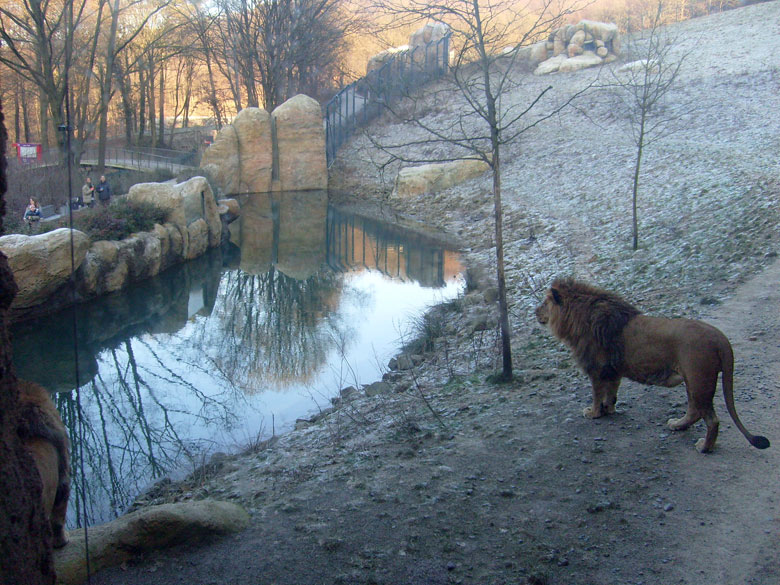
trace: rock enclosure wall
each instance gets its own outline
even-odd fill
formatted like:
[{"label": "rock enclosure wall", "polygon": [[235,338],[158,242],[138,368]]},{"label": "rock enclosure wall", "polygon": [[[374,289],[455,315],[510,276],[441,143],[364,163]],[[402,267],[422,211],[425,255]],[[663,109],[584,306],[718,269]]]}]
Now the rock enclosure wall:
[{"label": "rock enclosure wall", "polygon": [[[152,201],[167,211],[166,222],[155,226],[153,231],[137,233],[121,241],[90,241],[84,233],[73,230],[76,301],[81,301],[121,289],[130,283],[148,278],[176,263],[195,258],[221,242],[222,225],[215,200],[208,182],[202,177],[196,177],[177,185],[154,183],[139,184],[132,187],[126,197],[139,201]],[[50,232],[33,236],[15,234],[0,238],[0,248],[7,256],[20,291],[10,309],[17,318],[42,312],[51,312],[71,303],[70,291],[65,286],[71,274],[70,230],[65,227]]]},{"label": "rock enclosure wall", "polygon": [[277,107],[271,114],[260,108],[246,108],[239,113],[232,124],[222,129],[211,146],[204,153],[200,167],[213,177],[224,196],[252,193],[327,189],[327,166],[325,148],[325,132],[321,109],[317,101],[300,93]]}]

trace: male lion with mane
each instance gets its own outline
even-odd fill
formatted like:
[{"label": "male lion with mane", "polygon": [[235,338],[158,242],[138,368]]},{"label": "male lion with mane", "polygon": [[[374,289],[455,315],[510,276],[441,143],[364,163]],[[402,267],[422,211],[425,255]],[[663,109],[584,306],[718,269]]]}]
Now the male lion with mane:
[{"label": "male lion with mane", "polygon": [[739,419],[735,409],[733,391],[733,351],[727,338],[719,329],[700,321],[681,318],[671,319],[646,316],[618,295],[569,278],[559,278],[554,281],[544,300],[536,309],[536,317],[540,323],[549,327],[554,336],[563,341],[571,350],[578,363],[591,380],[593,404],[582,411],[586,417],[595,418],[614,413],[618,388],[623,377],[645,384],[673,387],[685,381],[688,399],[687,412],[682,418],[668,420],[670,430],[681,431],[703,418],[707,427],[706,437],[697,440],[696,447],[702,453],[712,452],[717,438],[719,423],[713,404],[719,372],[723,372],[722,385],[727,409],[736,426],[754,447],[764,449],[771,445],[766,437],[750,434]]}]

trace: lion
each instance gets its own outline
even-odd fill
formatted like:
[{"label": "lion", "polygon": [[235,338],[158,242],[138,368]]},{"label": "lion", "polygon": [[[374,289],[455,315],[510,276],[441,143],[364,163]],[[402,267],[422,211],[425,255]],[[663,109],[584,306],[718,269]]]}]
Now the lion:
[{"label": "lion", "polygon": [[67,432],[59,414],[48,392],[41,386],[32,382],[19,380],[19,393],[20,411],[18,432],[25,446],[33,457],[41,477],[43,506],[52,531],[54,548],[61,548],[69,542],[65,527],[67,508],[70,491],[70,446]]},{"label": "lion", "polygon": [[595,418],[614,413],[618,388],[623,377],[645,384],[672,387],[685,382],[688,397],[687,412],[682,418],[668,420],[668,427],[674,431],[683,431],[702,418],[707,426],[706,436],[696,442],[696,449],[703,453],[712,452],[718,435],[719,423],[713,404],[719,372],[723,372],[722,387],[727,409],[736,426],[755,448],[764,449],[771,445],[767,438],[749,433],[740,420],[735,409],[733,390],[733,350],[727,338],[719,329],[701,321],[682,318],[672,319],[646,316],[618,295],[570,278],[559,278],[553,282],[544,300],[536,309],[537,320],[570,348],[579,365],[591,380],[593,403],[582,412],[586,417]]}]

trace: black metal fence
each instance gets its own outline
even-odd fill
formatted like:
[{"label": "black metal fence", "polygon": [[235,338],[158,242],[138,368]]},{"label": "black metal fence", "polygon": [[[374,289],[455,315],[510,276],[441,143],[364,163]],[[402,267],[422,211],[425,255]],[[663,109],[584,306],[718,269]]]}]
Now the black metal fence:
[{"label": "black metal fence", "polygon": [[411,89],[445,74],[449,67],[449,49],[450,33],[442,38],[424,45],[401,51],[391,57],[380,67],[371,71],[364,77],[343,88],[326,104],[325,111],[326,139],[326,152],[328,167],[334,162],[337,150],[353,133],[360,126],[377,117],[392,100],[408,94]]}]

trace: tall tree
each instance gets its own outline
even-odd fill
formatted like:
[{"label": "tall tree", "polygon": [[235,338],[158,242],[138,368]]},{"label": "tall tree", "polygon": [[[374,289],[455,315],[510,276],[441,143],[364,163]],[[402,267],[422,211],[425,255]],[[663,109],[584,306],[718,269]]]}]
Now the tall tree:
[{"label": "tall tree", "polygon": [[[119,0],[112,0],[107,3],[109,14],[109,31],[104,51],[103,68],[99,77],[101,83],[100,92],[100,113],[98,133],[98,168],[101,173],[105,166],[107,140],[109,105],[114,92],[113,82],[116,72],[116,63],[119,56],[147,26],[158,13],[168,4],[170,0],[154,0],[150,7],[148,0],[132,0],[123,6]],[[122,17],[122,27],[120,36],[119,23]],[[137,18],[131,17],[138,14],[143,15]]]},{"label": "tall tree", "polygon": [[49,129],[58,127],[64,122],[65,75],[66,51],[71,45],[66,37],[82,22],[86,0],[78,1],[74,7],[74,28],[65,27],[65,3],[31,0],[27,2],[3,3],[0,7],[0,38],[6,50],[0,51],[0,62],[34,85],[39,89],[39,106],[41,141],[45,144],[49,143]]},{"label": "tall tree", "polygon": [[339,59],[345,46],[345,36],[352,28],[355,18],[342,8],[341,0],[220,0],[223,16],[221,34],[225,47],[224,60],[226,69],[233,68],[241,81],[243,93],[249,106],[259,106],[261,98],[265,108],[271,110],[299,91],[313,92],[324,85],[331,85],[338,72]]},{"label": "tall tree", "polygon": [[[503,52],[507,46],[522,47],[538,40],[546,40],[552,30],[577,8],[576,4],[562,5],[554,0],[525,4],[512,0],[404,0],[397,3],[392,0],[381,5],[383,10],[396,16],[396,25],[405,21],[421,22],[432,21],[450,27],[455,48],[452,75],[447,78],[437,100],[444,101],[462,99],[463,107],[453,120],[442,125],[415,114],[409,115],[390,106],[390,111],[398,118],[424,131],[425,137],[417,141],[392,144],[383,141],[377,144],[395,160],[406,162],[438,162],[477,157],[487,163],[492,173],[492,191],[494,203],[494,225],[502,362],[501,379],[512,379],[511,333],[506,292],[503,240],[502,174],[501,157],[503,146],[519,139],[523,133],[558,113],[575,98],[576,94],[557,104],[543,102],[545,96],[552,87],[548,87],[527,101],[519,103],[511,96],[523,81],[517,66],[521,50]],[[428,151],[442,151],[436,146],[444,146],[447,154],[424,156],[413,154],[424,144]]]}]

